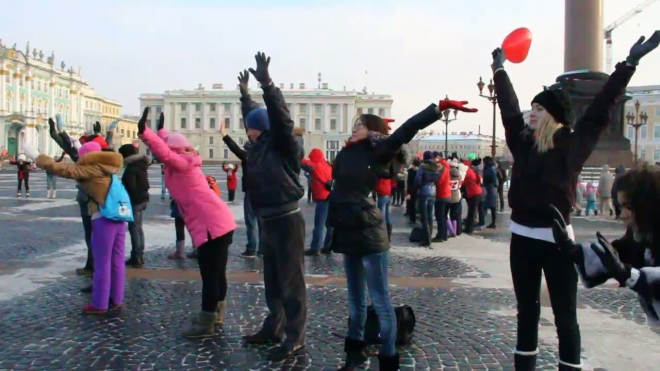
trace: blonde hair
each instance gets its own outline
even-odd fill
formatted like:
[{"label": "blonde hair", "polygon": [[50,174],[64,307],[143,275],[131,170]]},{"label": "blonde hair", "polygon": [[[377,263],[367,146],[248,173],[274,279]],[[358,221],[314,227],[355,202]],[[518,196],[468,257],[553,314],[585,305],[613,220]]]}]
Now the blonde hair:
[{"label": "blonde hair", "polygon": [[547,113],[539,124],[537,128],[534,133],[535,140],[535,144],[539,153],[544,153],[554,148],[554,136],[557,131],[562,128],[562,124],[556,122],[554,118],[551,114]]}]

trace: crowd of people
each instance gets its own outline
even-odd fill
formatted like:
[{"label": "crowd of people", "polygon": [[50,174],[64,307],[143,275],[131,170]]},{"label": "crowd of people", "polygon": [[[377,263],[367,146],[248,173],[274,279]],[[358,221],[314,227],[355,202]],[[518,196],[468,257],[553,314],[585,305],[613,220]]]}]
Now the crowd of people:
[{"label": "crowd of people", "polygon": [[[307,295],[304,272],[304,256],[325,253],[342,253],[347,282],[348,330],[344,341],[345,363],[340,370],[356,370],[367,361],[365,334],[368,293],[378,318],[381,345],[378,355],[380,370],[398,370],[400,362],[396,347],[397,321],[389,292],[388,273],[390,243],[393,229],[390,208],[406,205],[406,214],[413,225],[420,220],[419,243],[428,247],[456,235],[497,226],[497,211],[504,209],[503,184],[510,182],[508,198],[511,215],[510,265],[518,312],[517,344],[514,353],[515,370],[535,370],[537,350],[541,276],[545,273],[559,341],[559,371],[581,370],[581,342],[576,310],[578,276],[590,288],[613,278],[637,292],[650,323],[660,323],[660,248],[653,234],[659,229],[660,169],[649,165],[618,173],[616,183],[605,168],[597,191],[587,185],[583,193],[590,211],[590,191],[600,196],[600,212],[610,205],[618,205],[617,213],[628,229],[624,237],[611,243],[598,234],[596,242],[576,244],[570,219],[580,187],[576,187],[583,166],[610,121],[610,112],[624,91],[641,59],[660,44],[659,30],[649,40],[636,43],[571,131],[570,102],[560,89],[546,89],[533,98],[529,125],[525,125],[518,99],[504,67],[506,57],[500,48],[492,52],[494,81],[508,146],[515,158],[510,175],[492,158],[468,160],[442,157],[439,153],[425,152],[409,166],[403,147],[421,130],[439,120],[444,110],[478,111],[467,107],[468,102],[445,99],[430,105],[392,131],[388,125],[392,120],[365,113],[355,119],[351,136],[331,164],[319,149],[312,149],[306,159],[301,133],[294,125],[281,91],[273,84],[269,70],[270,58],[258,52],[255,69],[239,73],[242,110],[249,141],[241,147],[220,127],[224,143],[239,158],[248,243],[243,257],[263,256],[265,295],[268,314],[260,330],[243,338],[250,344],[280,344],[270,350],[269,359],[277,363],[304,351],[306,341]],[[74,163],[60,162],[24,145],[23,169],[32,162],[52,175],[76,180],[88,254],[87,264],[79,272],[93,275],[91,303],[83,308],[83,314],[100,314],[123,306],[125,266],[142,267],[145,243],[141,219],[150,199],[147,169],[153,160],[130,145],[121,146],[117,153],[111,149],[112,133],[102,138],[99,125],[92,134],[76,139],[57,129],[50,119],[51,136]],[[162,112],[155,132],[147,125],[150,111],[147,107],[138,123],[138,136],[162,166],[163,181],[169,192],[176,233],[175,259],[184,257],[184,228],[190,231],[202,281],[201,308],[182,336],[195,339],[215,335],[215,327],[223,324],[228,292],[226,266],[237,225],[232,212],[203,174],[201,156],[182,134],[167,132]],[[309,199],[316,204],[311,247],[305,251],[305,224],[298,203],[306,194],[300,180],[301,171],[308,174]],[[250,74],[260,83],[266,108],[262,108],[250,98],[248,86]],[[230,203],[237,185],[237,167],[226,166]],[[129,259],[124,261],[125,237],[128,229],[132,246]],[[463,220],[462,199],[466,199],[467,215]],[[27,188],[27,171],[20,178]],[[491,215],[491,223],[486,225],[487,210]],[[125,168],[122,178],[116,177],[121,168]]]}]

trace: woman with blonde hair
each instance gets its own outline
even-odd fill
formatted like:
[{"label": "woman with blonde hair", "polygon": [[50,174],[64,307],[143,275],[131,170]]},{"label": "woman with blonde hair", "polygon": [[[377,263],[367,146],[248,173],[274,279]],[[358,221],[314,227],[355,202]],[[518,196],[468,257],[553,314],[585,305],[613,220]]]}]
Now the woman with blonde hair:
[{"label": "woman with blonde hair", "polygon": [[659,30],[645,44],[643,37],[632,47],[626,61],[619,64],[575,126],[575,130],[570,129],[571,102],[561,89],[550,89],[542,91],[532,100],[529,126],[525,125],[517,97],[503,65],[507,58],[499,47],[492,54],[495,89],[505,131],[506,141],[514,160],[508,199],[512,210],[510,228],[512,234],[510,248],[510,263],[518,313],[517,345],[514,352],[515,370],[535,370],[540,312],[540,291],[542,272],[545,275],[559,341],[559,371],[581,370],[581,336],[576,314],[577,288],[578,277],[571,261],[562,257],[552,233],[553,219],[550,205],[555,205],[566,222],[566,231],[572,240],[574,236],[569,217],[575,194],[576,182],[584,164],[596,146],[600,135],[610,124],[611,111],[624,92],[640,59],[658,46],[660,39]]}]

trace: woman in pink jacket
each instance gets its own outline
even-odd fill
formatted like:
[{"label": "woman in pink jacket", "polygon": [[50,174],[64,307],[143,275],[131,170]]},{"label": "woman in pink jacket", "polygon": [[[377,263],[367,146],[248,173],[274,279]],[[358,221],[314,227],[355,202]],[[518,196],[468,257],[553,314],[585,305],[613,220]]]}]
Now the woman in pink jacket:
[{"label": "woman in pink jacket", "polygon": [[163,128],[164,117],[162,113],[159,118],[158,126],[162,132],[158,135],[145,126],[149,110],[146,107],[138,124],[138,135],[159,161],[164,164],[165,180],[171,195],[177,204],[198,253],[198,262],[202,279],[202,310],[191,326],[183,332],[183,337],[198,338],[213,336],[215,325],[222,324],[227,289],[226,270],[228,250],[233,238],[233,233],[237,226],[233,214],[227,205],[211,190],[201,169],[202,160],[196,150],[192,148],[184,136],[177,133],[166,134]]}]

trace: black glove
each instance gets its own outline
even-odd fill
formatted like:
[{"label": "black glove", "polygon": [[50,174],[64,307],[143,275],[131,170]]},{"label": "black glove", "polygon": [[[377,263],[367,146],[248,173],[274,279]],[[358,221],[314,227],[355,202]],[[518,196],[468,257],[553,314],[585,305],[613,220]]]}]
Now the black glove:
[{"label": "black glove", "polygon": [[491,67],[494,74],[498,69],[503,68],[503,65],[506,60],[506,57],[502,49],[500,48],[496,48],[492,53],[493,61],[491,65]]},{"label": "black glove", "polygon": [[244,72],[240,72],[238,77],[239,85],[240,92],[242,97],[245,97],[249,95],[248,82],[249,84],[249,74],[247,70],[242,71]]},{"label": "black glove", "polygon": [[645,38],[644,36],[641,36],[639,40],[634,44],[630,50],[629,55],[626,59],[627,63],[633,66],[637,66],[642,58],[660,45],[660,30],[654,32],[650,38],[644,42]]},{"label": "black glove", "polygon": [[552,227],[554,240],[559,250],[567,256],[574,262],[578,263],[582,263],[584,259],[581,246],[576,243],[570,238],[566,229],[567,227],[566,223],[561,213],[554,205],[550,205],[549,210],[553,220],[553,225]]},{"label": "black glove", "polygon": [[146,123],[149,112],[149,108],[147,107],[146,106],[141,117],[137,124],[138,128],[138,135],[139,135],[143,134],[146,128]]},{"label": "black glove", "polygon": [[159,131],[164,128],[164,114],[162,111],[161,113],[158,120],[157,127],[158,131]]},{"label": "black glove", "polygon": [[270,84],[271,80],[268,69],[269,65],[271,59],[261,52],[258,52],[255,57],[256,63],[258,68],[255,70],[251,68],[249,70],[258,82],[265,86]]},{"label": "black glove", "polygon": [[95,124],[93,126],[93,130],[95,134],[100,134],[101,132],[101,126],[99,122],[95,122]]},{"label": "black glove", "polygon": [[614,248],[600,232],[597,232],[597,239],[600,247],[592,245],[592,249],[598,256],[602,264],[607,270],[610,275],[618,281],[622,287],[631,275],[631,268],[620,260],[618,253]]}]

